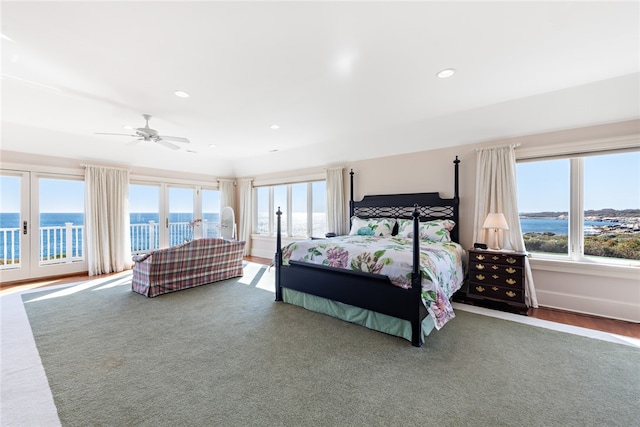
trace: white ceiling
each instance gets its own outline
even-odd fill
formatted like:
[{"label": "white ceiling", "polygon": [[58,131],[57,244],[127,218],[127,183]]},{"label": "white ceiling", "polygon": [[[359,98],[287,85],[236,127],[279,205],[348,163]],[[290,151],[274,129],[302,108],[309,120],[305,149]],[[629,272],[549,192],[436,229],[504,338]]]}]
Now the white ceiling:
[{"label": "white ceiling", "polygon": [[[87,162],[115,164],[193,172],[219,176],[245,176],[342,163],[349,161],[639,118],[640,45],[640,2],[237,2],[90,2],[1,2],[2,34],[13,41],[2,39],[2,150],[77,158]],[[98,135],[94,132],[129,133],[123,126],[143,127],[142,113],[152,114],[151,126],[163,135],[187,137],[192,143],[177,152],[148,141],[128,146],[133,137]],[[458,70],[452,78],[440,79],[434,75],[447,66]],[[188,100],[174,96],[177,89],[191,93]]]}]

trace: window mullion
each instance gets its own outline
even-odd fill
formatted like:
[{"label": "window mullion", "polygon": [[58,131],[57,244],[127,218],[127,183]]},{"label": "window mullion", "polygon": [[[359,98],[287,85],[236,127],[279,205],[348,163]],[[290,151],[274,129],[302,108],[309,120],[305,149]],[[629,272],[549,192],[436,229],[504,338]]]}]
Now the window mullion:
[{"label": "window mullion", "polygon": [[269,227],[268,232],[269,230],[269,235],[274,235],[278,231],[274,228],[275,222],[275,212],[274,193],[274,189],[272,185],[269,189]]},{"label": "window mullion", "polygon": [[287,236],[293,236],[293,231],[292,227],[293,223],[293,219],[292,196],[292,185],[288,184],[286,187],[287,191],[286,199],[287,201],[287,205],[286,209],[287,213]]},{"label": "window mullion", "polygon": [[571,259],[578,261],[584,259],[584,187],[583,183],[584,173],[584,162],[582,158],[572,158],[570,164],[570,201],[569,224],[569,251]]}]

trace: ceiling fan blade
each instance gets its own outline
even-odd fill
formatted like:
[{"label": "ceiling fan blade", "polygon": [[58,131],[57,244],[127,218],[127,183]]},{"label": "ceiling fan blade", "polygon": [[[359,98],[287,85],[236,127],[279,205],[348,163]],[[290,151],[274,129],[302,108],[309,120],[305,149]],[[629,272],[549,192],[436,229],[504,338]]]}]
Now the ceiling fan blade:
[{"label": "ceiling fan blade", "polygon": [[95,132],[95,134],[106,135],[113,135],[122,136],[137,137],[138,135],[125,134],[113,133],[105,133]]},{"label": "ceiling fan blade", "polygon": [[186,138],[180,137],[168,136],[164,136],[158,135],[158,138],[164,140],[182,143],[190,143],[190,140]]},{"label": "ceiling fan blade", "polygon": [[165,146],[169,148],[174,150],[178,150],[180,147],[176,145],[169,142],[165,141],[161,139],[157,139],[156,142]]},{"label": "ceiling fan blade", "polygon": [[138,138],[138,139],[131,141],[128,143],[127,142],[127,146],[131,146],[136,145],[141,141],[144,139],[142,138]]}]

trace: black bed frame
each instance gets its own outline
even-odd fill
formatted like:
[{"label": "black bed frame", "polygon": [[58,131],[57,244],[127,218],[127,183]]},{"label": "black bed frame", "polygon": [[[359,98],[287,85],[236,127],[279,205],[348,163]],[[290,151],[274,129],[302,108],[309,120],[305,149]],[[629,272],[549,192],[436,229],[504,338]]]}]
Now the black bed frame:
[{"label": "black bed frame", "polygon": [[[277,217],[277,245],[275,258],[276,278],[276,301],[282,301],[282,288],[287,288],[385,314],[409,321],[412,326],[412,345],[421,347],[421,322],[428,314],[421,297],[421,277],[419,267],[419,238],[413,240],[413,259],[411,289],[404,289],[393,285],[387,276],[341,269],[298,261],[290,261],[288,266],[282,266],[281,221],[281,212],[278,208]],[[459,242],[459,208],[459,161],[457,155],[454,164],[454,197],[450,199],[442,199],[438,192],[366,196],[360,201],[353,201],[353,189],[354,171],[350,171],[350,217],[357,216],[363,218],[398,218],[413,219],[414,236],[419,236],[419,222],[437,219],[452,219],[457,225],[451,232],[452,241]]]}]

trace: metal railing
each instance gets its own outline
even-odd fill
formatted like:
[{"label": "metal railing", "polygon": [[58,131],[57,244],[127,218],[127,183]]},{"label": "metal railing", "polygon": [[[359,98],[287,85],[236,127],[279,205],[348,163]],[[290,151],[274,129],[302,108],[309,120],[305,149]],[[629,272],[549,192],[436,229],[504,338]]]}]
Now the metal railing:
[{"label": "metal railing", "polygon": [[[55,226],[39,227],[39,259],[40,265],[48,265],[81,261],[85,259],[84,248],[84,226],[66,222],[64,226]],[[159,248],[160,236],[159,224],[150,220],[147,224],[130,224],[131,250],[133,254],[144,253]],[[20,228],[0,228],[0,243],[2,244],[0,252],[0,269],[20,268]],[[169,246],[175,246],[194,239],[194,227],[188,222],[179,222],[177,223],[169,223]],[[219,237],[219,224],[203,220],[198,226],[201,237]]]}]

